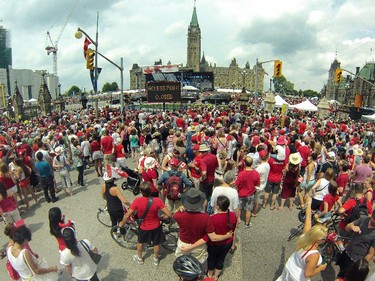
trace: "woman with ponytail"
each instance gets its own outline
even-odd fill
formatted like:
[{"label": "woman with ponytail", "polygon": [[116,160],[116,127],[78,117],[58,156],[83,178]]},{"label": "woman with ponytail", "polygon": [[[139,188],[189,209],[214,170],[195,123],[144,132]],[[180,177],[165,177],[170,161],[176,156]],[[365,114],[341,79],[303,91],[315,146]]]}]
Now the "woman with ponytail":
[{"label": "woman with ponytail", "polygon": [[65,227],[73,227],[74,223],[69,220],[66,224],[64,221],[65,217],[62,213],[60,208],[56,207],[54,207],[49,210],[48,219],[49,217],[50,234],[55,237],[58,243],[59,251],[63,251],[66,247],[66,245],[62,235],[62,229]]},{"label": "woman with ponytail", "polygon": [[61,252],[60,259],[60,263],[64,265],[69,275],[76,280],[99,281],[97,274],[97,267],[91,258],[88,252],[88,249],[96,254],[98,252],[97,248],[89,241],[85,239],[78,242],[76,238],[76,234],[74,228],[70,227],[64,227],[62,233],[63,239],[67,247]]}]

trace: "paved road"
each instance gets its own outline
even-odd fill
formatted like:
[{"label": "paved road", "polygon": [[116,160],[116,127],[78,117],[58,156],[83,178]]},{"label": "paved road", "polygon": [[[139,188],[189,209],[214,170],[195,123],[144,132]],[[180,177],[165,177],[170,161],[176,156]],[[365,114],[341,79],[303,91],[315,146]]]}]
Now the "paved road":
[{"label": "paved road", "polygon": [[[32,231],[33,235],[31,246],[41,257],[45,257],[50,264],[55,264],[62,268],[59,264],[59,254],[56,240],[49,233],[48,218],[48,211],[53,205],[61,208],[66,217],[75,221],[78,239],[86,238],[93,242],[104,255],[99,265],[98,275],[103,280],[177,280],[171,266],[174,259],[174,254],[162,252],[162,259],[159,266],[153,266],[151,249],[147,252],[145,264],[140,266],[131,261],[134,252],[120,247],[110,238],[109,229],[99,223],[96,218],[97,208],[105,204],[100,195],[100,187],[102,180],[97,177],[92,168],[86,171],[85,180],[90,185],[86,188],[75,188],[73,197],[66,197],[60,191],[59,196],[60,200],[55,203],[46,203],[42,197],[40,204],[32,206],[23,217]],[[229,254],[226,263],[226,267],[220,280],[224,281],[229,280],[275,280],[282,270],[283,266],[290,255],[294,250],[294,242],[287,242],[286,239],[289,235],[291,228],[298,225],[297,210],[290,211],[286,208],[283,212],[267,209],[261,211],[257,218],[253,218],[253,226],[246,230],[241,223],[238,232],[239,243],[236,251],[233,255]],[[329,268],[324,275],[316,277],[312,280],[334,280],[336,266]],[[5,267],[6,258],[0,261],[0,280],[9,280]],[[3,234],[0,234],[0,246],[5,246],[7,241]],[[130,199],[134,199],[130,191],[124,191],[124,195]],[[70,280],[64,272],[59,280]],[[72,171],[72,178],[76,181],[77,173]],[[4,224],[0,224],[0,232],[3,233]],[[371,272],[375,272],[372,262]]]}]

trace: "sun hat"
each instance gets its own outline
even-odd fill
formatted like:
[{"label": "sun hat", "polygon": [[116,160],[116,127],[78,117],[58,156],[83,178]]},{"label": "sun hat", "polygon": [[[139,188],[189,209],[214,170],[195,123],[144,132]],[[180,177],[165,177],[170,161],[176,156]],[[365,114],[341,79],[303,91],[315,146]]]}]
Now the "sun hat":
[{"label": "sun hat", "polygon": [[280,138],[277,139],[277,143],[275,144],[280,145],[285,145],[286,143],[285,137],[282,135],[278,137]]},{"label": "sun hat", "polygon": [[358,148],[356,151],[356,155],[358,156],[362,156],[364,152],[363,151],[361,148]]},{"label": "sun hat", "polygon": [[290,154],[289,158],[289,162],[294,165],[298,165],[302,162],[302,158],[300,154],[300,153],[297,152],[297,153]]},{"label": "sun hat", "polygon": [[328,158],[335,159],[336,157],[336,156],[335,152],[331,151],[329,153],[328,151],[328,156],[327,154]]},{"label": "sun hat", "polygon": [[190,188],[189,190],[183,193],[182,192],[181,200],[182,204],[186,209],[196,211],[202,208],[204,200],[206,199],[204,193],[203,193],[196,188]]},{"label": "sun hat", "polygon": [[210,151],[210,148],[205,144],[201,144],[199,148],[200,153],[201,152],[205,152]]},{"label": "sun hat", "polygon": [[152,157],[147,157],[144,162],[144,165],[146,169],[150,169],[154,168],[155,164],[155,159]]},{"label": "sun hat", "polygon": [[62,153],[62,147],[56,147],[55,150],[54,149],[56,155],[61,155]]}]

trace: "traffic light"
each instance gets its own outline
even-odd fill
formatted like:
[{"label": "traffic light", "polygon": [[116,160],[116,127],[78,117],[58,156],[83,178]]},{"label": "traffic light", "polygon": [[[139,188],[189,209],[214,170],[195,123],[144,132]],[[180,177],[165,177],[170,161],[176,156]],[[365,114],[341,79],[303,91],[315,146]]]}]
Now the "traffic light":
[{"label": "traffic light", "polygon": [[335,72],[335,83],[339,84],[340,82],[341,84],[342,78],[342,70],[341,68],[337,68]]},{"label": "traffic light", "polygon": [[94,69],[94,60],[95,54],[94,50],[93,50],[89,48],[88,50],[87,48],[86,59],[86,68],[91,70]]},{"label": "traffic light", "polygon": [[274,77],[281,77],[282,75],[282,61],[278,60],[275,60],[274,63]]}]

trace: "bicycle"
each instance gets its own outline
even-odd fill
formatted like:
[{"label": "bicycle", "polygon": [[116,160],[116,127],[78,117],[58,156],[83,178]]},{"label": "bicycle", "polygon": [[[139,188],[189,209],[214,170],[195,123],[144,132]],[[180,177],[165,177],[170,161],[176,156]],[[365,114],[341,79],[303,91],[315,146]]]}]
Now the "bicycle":
[{"label": "bicycle", "polygon": [[98,210],[97,214],[97,218],[100,223],[108,227],[112,227],[112,224],[110,216],[108,212],[107,205],[103,206],[105,207],[100,207]]},{"label": "bicycle", "polygon": [[[139,225],[137,221],[131,216],[130,222],[124,226],[125,230],[125,234],[123,236],[121,233],[121,228],[117,226],[112,227],[110,233],[113,240],[120,246],[129,249],[135,250],[138,242]],[[160,245],[167,251],[170,252],[174,252],[177,246],[178,234],[179,230],[178,227],[173,227],[169,222],[169,224],[162,220],[161,219],[161,224],[166,241]],[[147,247],[154,247],[150,243]]]},{"label": "bicycle", "polygon": [[[332,230],[336,232],[337,234],[338,230],[338,225],[342,218],[338,215],[337,214],[333,214],[332,216],[327,219],[319,218],[321,219],[315,220],[317,219],[312,219],[312,225],[314,225],[318,222],[319,223],[326,223],[328,230]],[[301,210],[298,214],[298,218],[301,223],[296,229],[292,230],[290,235],[287,240],[287,241],[291,241],[293,238],[297,237],[302,234],[304,226],[305,220],[305,210]],[[312,217],[314,214],[313,212]]]},{"label": "bicycle", "polygon": [[337,261],[338,256],[345,251],[345,247],[344,247],[351,238],[338,235],[336,231],[329,233],[325,239],[324,243],[319,246],[318,250],[320,253],[322,257],[323,263],[325,263],[329,264],[333,261]]}]

